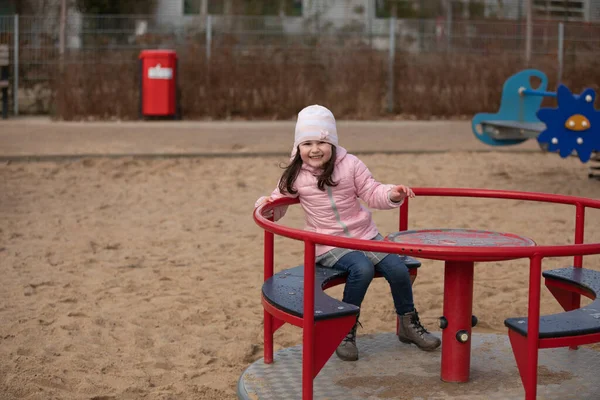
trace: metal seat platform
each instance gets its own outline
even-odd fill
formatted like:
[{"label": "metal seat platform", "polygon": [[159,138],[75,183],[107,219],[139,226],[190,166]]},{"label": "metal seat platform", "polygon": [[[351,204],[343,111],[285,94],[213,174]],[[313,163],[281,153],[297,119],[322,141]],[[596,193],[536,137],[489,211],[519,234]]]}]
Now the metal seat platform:
[{"label": "metal seat platform", "polygon": [[[393,332],[370,335],[358,335],[357,342],[360,352],[360,359],[356,362],[342,362],[334,354],[314,380],[314,399],[341,399],[392,399],[499,400],[524,399],[524,392],[507,335],[474,333],[472,337],[471,368],[470,381],[466,383],[447,383],[440,380],[441,351],[424,352],[411,345],[400,343]],[[536,399],[573,399],[586,400],[597,399],[600,392],[600,383],[597,378],[597,372],[600,365],[600,347],[584,346],[575,351],[565,348],[539,350],[538,394]],[[238,398],[245,400],[276,400],[301,399],[301,345],[280,350],[274,354],[274,363],[266,365],[262,358],[250,365],[243,373],[238,382]],[[441,332],[433,332],[436,336],[441,336]]]},{"label": "metal seat platform", "polygon": [[545,130],[546,126],[544,123],[523,122],[499,120],[489,120],[485,121],[481,121],[482,130],[497,140],[526,139],[536,139],[541,132]]}]

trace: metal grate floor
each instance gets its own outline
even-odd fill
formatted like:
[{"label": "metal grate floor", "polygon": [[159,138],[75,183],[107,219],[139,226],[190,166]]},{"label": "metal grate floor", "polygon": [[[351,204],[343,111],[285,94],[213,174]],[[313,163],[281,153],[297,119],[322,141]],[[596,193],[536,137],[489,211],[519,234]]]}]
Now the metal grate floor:
[{"label": "metal grate floor", "polygon": [[[415,346],[400,343],[392,332],[382,334],[359,336],[357,342],[361,358],[356,362],[343,362],[334,354],[314,381],[314,399],[373,400],[377,399],[450,400],[508,400],[524,398],[524,392],[507,335],[473,333],[472,341],[471,362],[471,374],[469,383],[447,383],[439,380],[441,351],[425,352],[418,350]],[[584,346],[575,351],[564,348],[539,350],[538,385],[538,400],[554,399],[558,400],[571,399],[585,400],[600,399],[600,383],[597,379],[600,366],[600,347]],[[246,400],[276,400],[301,399],[301,345],[279,350],[274,355],[274,364],[265,365],[262,358],[255,362],[244,371],[238,382],[238,398]],[[440,332],[433,332],[440,337]]]}]

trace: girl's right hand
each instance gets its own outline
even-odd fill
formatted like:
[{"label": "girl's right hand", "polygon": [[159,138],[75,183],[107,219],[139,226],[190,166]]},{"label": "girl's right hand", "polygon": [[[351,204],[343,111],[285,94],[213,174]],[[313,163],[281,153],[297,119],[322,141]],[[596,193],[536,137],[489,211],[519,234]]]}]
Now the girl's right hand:
[{"label": "girl's right hand", "polygon": [[[256,208],[266,203],[269,203],[273,201],[273,199],[271,197],[267,196],[262,196],[257,200],[255,204],[255,208]],[[274,215],[274,213],[272,209],[265,214],[262,215],[266,218],[272,218]]]}]

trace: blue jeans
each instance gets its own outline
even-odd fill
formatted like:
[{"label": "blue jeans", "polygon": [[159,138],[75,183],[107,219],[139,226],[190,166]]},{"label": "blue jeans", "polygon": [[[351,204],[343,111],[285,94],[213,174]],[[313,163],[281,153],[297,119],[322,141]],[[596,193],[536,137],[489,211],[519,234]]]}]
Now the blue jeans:
[{"label": "blue jeans", "polygon": [[409,272],[407,267],[396,254],[389,254],[383,258],[380,262],[374,265],[364,253],[360,251],[352,251],[344,256],[332,266],[332,268],[349,272],[346,282],[342,301],[360,307],[370,284],[373,279],[376,272],[381,273],[390,286],[394,304],[397,314],[403,315],[414,310],[413,295]]}]

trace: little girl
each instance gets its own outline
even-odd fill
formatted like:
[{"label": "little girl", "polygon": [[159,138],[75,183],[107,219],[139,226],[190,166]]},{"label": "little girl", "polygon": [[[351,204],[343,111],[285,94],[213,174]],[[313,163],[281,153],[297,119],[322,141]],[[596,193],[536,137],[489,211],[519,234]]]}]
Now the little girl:
[{"label": "little girl", "polygon": [[[305,214],[305,229],[313,232],[359,239],[384,240],[371,218],[371,212],[360,205],[359,199],[363,200],[369,207],[377,209],[391,209],[399,207],[407,196],[412,199],[415,195],[409,187],[401,185],[385,185],[376,181],[362,161],[339,146],[335,119],[331,111],[322,106],[314,105],[304,108],[298,115],[290,164],[285,168],[277,187],[269,197],[260,197],[255,206],[283,197],[298,197]],[[413,294],[408,269],[398,255],[355,250],[316,245],[316,262],[323,266],[348,272],[342,301],[360,307],[376,271],[380,272],[389,283],[396,311],[399,316],[399,341],[406,343],[413,343],[421,349],[430,351],[440,347],[441,340],[428,332],[421,324],[413,303]],[[335,352],[342,360],[353,361],[359,359],[356,344],[357,317],[356,323]],[[286,213],[286,208],[278,208],[274,216],[276,221]]]}]

